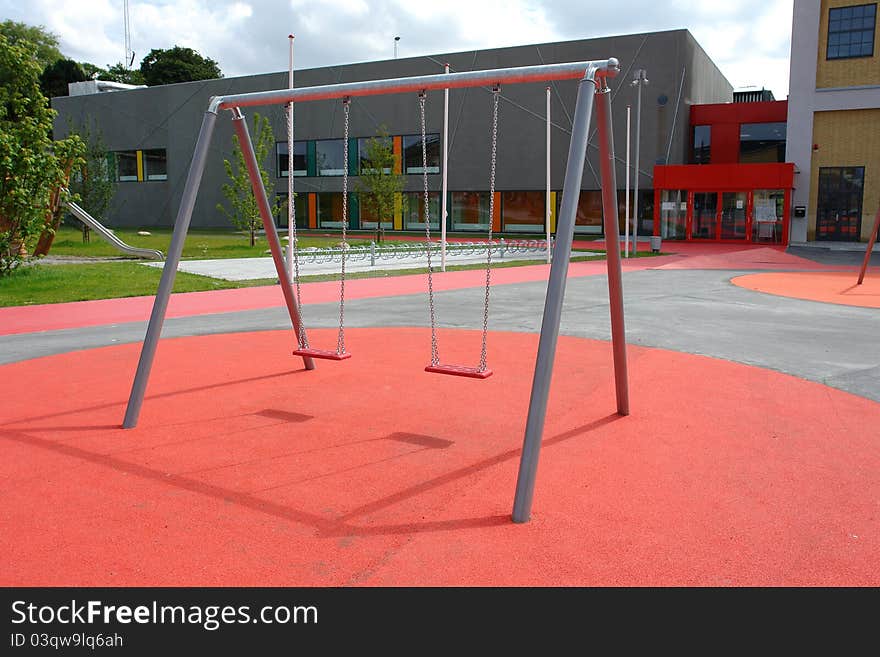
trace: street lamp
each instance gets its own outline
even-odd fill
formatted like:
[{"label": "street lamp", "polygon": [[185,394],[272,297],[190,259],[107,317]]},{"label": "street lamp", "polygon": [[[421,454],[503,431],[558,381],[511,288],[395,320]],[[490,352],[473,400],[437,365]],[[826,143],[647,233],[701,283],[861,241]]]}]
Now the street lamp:
[{"label": "street lamp", "polygon": [[636,131],[635,160],[634,192],[633,215],[633,240],[634,246],[633,251],[637,255],[639,207],[640,143],[640,127],[642,87],[648,85],[649,82],[647,78],[645,69],[637,69],[634,73],[631,85],[637,87]]},{"label": "street lamp", "polygon": [[398,43],[401,37],[399,36],[395,36],[394,39],[394,59],[398,58],[397,57],[398,51]]}]

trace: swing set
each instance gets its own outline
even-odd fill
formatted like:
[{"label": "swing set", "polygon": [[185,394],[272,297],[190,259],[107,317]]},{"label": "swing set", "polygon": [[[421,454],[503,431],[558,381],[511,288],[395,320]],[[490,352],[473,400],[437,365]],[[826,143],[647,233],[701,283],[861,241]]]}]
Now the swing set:
[{"label": "swing set", "polygon": [[[491,284],[492,224],[495,200],[495,180],[497,156],[498,106],[500,87],[496,86],[492,89],[493,101],[489,195],[487,251],[483,319],[479,365],[475,367],[440,363],[437,335],[435,302],[433,291],[433,268],[431,256],[431,245],[425,109],[427,94],[423,89],[419,94],[424,212],[424,220],[428,271],[427,278],[431,339],[431,361],[425,368],[427,372],[482,379],[488,378],[492,373],[487,364],[488,321]],[[351,355],[345,348],[345,333],[344,318],[347,236],[348,180],[348,168],[344,166],[342,190],[342,243],[341,256],[339,318],[336,350],[317,349],[310,346],[305,325],[302,319],[303,299],[300,280],[299,253],[295,221],[290,221],[293,276],[300,319],[300,329],[297,336],[299,346],[291,353],[304,358],[323,359],[337,361],[348,359]],[[343,137],[343,162],[348,162],[350,112],[351,98],[346,96],[342,99],[344,116]],[[288,142],[292,141],[292,121],[288,121],[290,128]],[[295,203],[295,195],[290,195],[290,203]],[[292,102],[288,109],[292,112]],[[290,215],[295,216],[295,208]]]},{"label": "swing set", "polygon": [[[212,97],[202,122],[175,223],[172,239],[149,321],[122,426],[136,427],[175,277],[203,173],[215,124],[220,110],[228,110],[239,141],[297,343],[294,355],[302,358],[306,371],[315,369],[315,359],[339,361],[351,358],[345,347],[346,222],[348,201],[348,169],[343,166],[342,241],[339,318],[336,350],[327,350],[311,347],[302,317],[302,298],[295,221],[290,222],[293,276],[289,275],[242,108],[285,104],[291,112],[295,102],[341,99],[344,113],[343,162],[347,163],[351,98],[364,96],[414,92],[418,94],[421,134],[425,233],[428,262],[427,283],[431,333],[431,357],[426,372],[483,379],[493,374],[486,364],[491,274],[499,100],[501,85],[575,79],[579,81],[557,230],[555,254],[551,265],[512,516],[515,523],[529,520],[572,244],[576,212],[589,138],[589,129],[594,106],[596,110],[607,261],[617,412],[628,416],[629,406],[615,172],[609,80],[619,72],[617,59],[603,60],[464,72],[287,89]],[[480,358],[477,366],[445,364],[440,361],[436,325],[430,231],[425,113],[427,91],[481,86],[492,88],[492,125],[489,181],[490,194],[484,304]],[[292,132],[292,113],[287,128]]]}]

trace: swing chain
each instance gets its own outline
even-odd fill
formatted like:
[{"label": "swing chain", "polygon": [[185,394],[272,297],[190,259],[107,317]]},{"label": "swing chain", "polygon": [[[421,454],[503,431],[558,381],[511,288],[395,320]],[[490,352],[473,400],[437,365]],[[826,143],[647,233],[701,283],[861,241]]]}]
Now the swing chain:
[{"label": "swing chain", "polygon": [[491,280],[491,263],[493,232],[493,224],[495,204],[495,193],[497,150],[498,110],[500,91],[500,86],[496,85],[493,89],[493,116],[491,149],[489,219],[487,251],[487,257],[484,310],[479,371],[484,372],[487,368],[487,342]]},{"label": "swing chain", "polygon": [[428,273],[428,285],[431,334],[431,366],[439,366],[439,354],[436,331],[435,308],[433,290],[429,212],[429,201],[426,148],[426,128],[425,111],[426,93],[423,89],[419,94],[422,153],[422,165],[424,200],[424,215],[426,238],[426,246]]},{"label": "swing chain", "polygon": [[336,353],[340,355],[345,353],[344,317],[346,265],[347,243],[348,193],[349,137],[350,103],[350,97],[343,98],[344,120],[343,163],[342,219],[341,267],[340,284],[340,311]]},{"label": "swing chain", "polygon": [[[299,321],[298,345],[299,349],[308,349],[309,345],[303,315],[303,310],[298,253],[298,241],[295,210],[295,197],[293,185],[293,154],[288,152],[288,202],[289,206],[288,221],[288,249],[292,249],[294,269],[294,280],[296,288],[296,299]],[[292,147],[293,127],[293,113],[294,105],[292,101],[287,107],[288,116],[287,127],[288,144]]]}]

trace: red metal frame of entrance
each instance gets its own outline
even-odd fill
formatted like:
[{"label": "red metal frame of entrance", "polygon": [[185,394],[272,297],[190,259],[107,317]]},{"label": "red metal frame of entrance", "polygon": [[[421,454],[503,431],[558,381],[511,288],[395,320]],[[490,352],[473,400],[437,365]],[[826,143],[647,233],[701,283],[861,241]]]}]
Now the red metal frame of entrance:
[{"label": "red metal frame of entrance", "polygon": [[[787,246],[791,213],[791,192],[793,188],[794,165],[790,163],[761,163],[756,164],[678,165],[657,165],[654,170],[654,236],[660,236],[660,214],[662,191],[667,190],[678,190],[687,191],[686,240],[704,242],[753,243],[754,191],[759,190],[782,190],[784,194],[783,218],[778,245]],[[720,216],[724,192],[746,193],[746,214],[745,235],[744,239],[722,239]],[[694,193],[718,193],[717,199],[715,237],[711,238],[695,238],[692,233],[693,227]]]}]

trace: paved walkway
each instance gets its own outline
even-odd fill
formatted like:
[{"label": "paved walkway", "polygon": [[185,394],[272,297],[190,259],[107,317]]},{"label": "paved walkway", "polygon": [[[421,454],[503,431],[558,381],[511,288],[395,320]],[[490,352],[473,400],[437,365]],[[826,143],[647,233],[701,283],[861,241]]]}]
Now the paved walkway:
[{"label": "paved walkway", "polygon": [[[179,263],[179,271],[233,281],[239,281],[278,278],[272,257],[259,258],[247,258],[200,260],[184,260]],[[368,251],[357,251],[346,262],[346,273],[379,272],[424,268],[429,264],[425,252],[388,254],[371,259]],[[339,275],[341,268],[340,256],[327,257],[303,257],[299,264],[300,276],[327,275]],[[447,255],[447,266],[486,264],[486,249],[469,249],[465,251],[450,249]],[[535,250],[506,252],[503,256],[497,252],[493,253],[494,262],[515,261],[525,261],[546,262],[546,253]],[[602,257],[601,254],[580,253],[573,253],[571,257]],[[439,269],[440,257],[438,252],[432,255],[432,265]],[[145,265],[160,268],[165,264],[160,262],[145,263]]]}]

